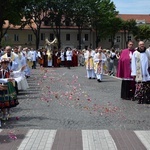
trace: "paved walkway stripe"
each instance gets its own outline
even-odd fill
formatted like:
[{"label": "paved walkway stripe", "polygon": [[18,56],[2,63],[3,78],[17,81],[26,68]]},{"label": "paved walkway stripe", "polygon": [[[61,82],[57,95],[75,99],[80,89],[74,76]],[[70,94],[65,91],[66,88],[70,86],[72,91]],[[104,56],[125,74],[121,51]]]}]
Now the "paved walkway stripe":
[{"label": "paved walkway stripe", "polygon": [[51,150],[83,150],[82,143],[82,137],[81,130],[58,130],[56,134],[56,136]]},{"label": "paved walkway stripe", "polygon": [[29,131],[25,138],[22,142],[18,149],[19,150],[50,150],[53,144],[54,139],[56,134],[56,130],[45,130],[31,129],[33,130],[29,130]]},{"label": "paved walkway stripe", "polygon": [[83,146],[83,150],[117,150],[117,148],[114,141],[109,133],[109,131],[107,130],[82,130],[82,136]]},{"label": "paved walkway stripe", "polygon": [[59,130],[51,130],[33,129],[29,130],[25,129],[24,130],[20,129],[10,129],[12,130],[4,129],[0,129],[0,150],[150,150],[150,131],[145,131],[115,130],[63,130],[65,129]]},{"label": "paved walkway stripe", "polygon": [[0,135],[0,150],[17,150],[20,144],[23,140],[24,139],[27,132],[28,132],[27,128],[26,130],[20,129],[22,130],[18,129],[8,129],[10,130],[6,129],[2,129],[4,130],[1,130]]},{"label": "paved walkway stripe", "polygon": [[128,130],[122,131],[118,130],[114,131],[116,130],[111,130],[109,131],[116,144],[118,150],[146,150],[146,148],[139,139],[133,131]]},{"label": "paved walkway stripe", "polygon": [[135,133],[144,145],[147,149],[148,150],[150,150],[150,131],[134,131]]}]

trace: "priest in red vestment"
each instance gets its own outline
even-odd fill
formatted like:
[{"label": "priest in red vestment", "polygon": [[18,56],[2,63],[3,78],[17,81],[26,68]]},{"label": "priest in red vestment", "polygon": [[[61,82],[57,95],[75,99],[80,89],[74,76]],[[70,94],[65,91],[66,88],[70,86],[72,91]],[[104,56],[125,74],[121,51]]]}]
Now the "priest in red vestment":
[{"label": "priest in red vestment", "polygon": [[122,78],[121,93],[121,98],[127,100],[133,100],[134,95],[135,91],[135,82],[132,76],[131,75],[131,60],[133,52],[135,51],[133,47],[133,43],[134,42],[130,41],[128,43],[128,48],[123,50],[122,51],[120,55],[120,57],[118,63],[117,73],[117,77]]}]

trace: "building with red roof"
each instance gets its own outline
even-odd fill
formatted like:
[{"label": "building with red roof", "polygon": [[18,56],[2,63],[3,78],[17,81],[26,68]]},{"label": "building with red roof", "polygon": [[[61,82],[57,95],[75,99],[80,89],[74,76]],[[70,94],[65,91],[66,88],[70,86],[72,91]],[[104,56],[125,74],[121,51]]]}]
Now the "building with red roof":
[{"label": "building with red roof", "polygon": [[[3,39],[2,42],[3,45],[11,45],[13,46],[20,45],[24,47],[31,47],[35,48],[35,37],[31,29],[27,24],[24,29],[20,29],[20,26],[15,26],[11,25],[7,33]],[[77,26],[68,26],[64,25],[62,26],[61,27],[61,32],[60,36],[61,40],[61,47],[63,48],[67,47],[76,48],[78,47],[78,30]],[[96,44],[96,36],[94,31],[89,28],[84,28],[81,35],[82,39],[82,50],[85,46],[92,45],[93,48],[95,48]],[[120,14],[117,16],[123,19],[123,20],[127,20],[134,19],[137,23],[138,24],[150,24],[150,15],[148,14],[143,15],[139,14]],[[54,39],[54,33],[52,28],[51,27],[51,26],[46,25],[45,27],[44,22],[41,27],[40,38],[40,47],[43,47],[45,43],[45,38],[48,38],[50,42],[51,41]],[[121,31],[117,33],[115,39],[115,48],[119,48],[120,49],[125,48],[124,38],[124,34],[123,31]],[[103,47],[104,48],[109,49],[111,45],[111,42],[109,38],[101,41],[100,41],[99,45]],[[137,41],[134,40],[134,38],[132,34],[128,34],[126,38],[127,40],[131,40],[135,41],[135,46],[136,48],[137,44]],[[3,28],[7,28],[10,22],[6,21],[6,24],[4,24]],[[146,44],[146,46],[150,45],[150,44],[149,40]],[[36,26],[37,25],[33,24],[33,27],[36,28]]]}]

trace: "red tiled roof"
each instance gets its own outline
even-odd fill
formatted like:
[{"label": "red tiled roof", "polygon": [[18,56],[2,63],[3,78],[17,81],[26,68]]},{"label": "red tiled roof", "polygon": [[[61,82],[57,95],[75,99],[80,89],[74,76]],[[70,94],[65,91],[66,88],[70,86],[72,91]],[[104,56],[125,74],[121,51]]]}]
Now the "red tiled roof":
[{"label": "red tiled roof", "polygon": [[[122,18],[124,20],[128,20],[132,19],[137,20],[145,20],[146,23],[150,24],[150,14],[119,14],[118,17]],[[77,26],[61,26],[61,28],[64,28],[77,29]],[[3,24],[3,28],[7,28],[9,24],[9,21],[6,20],[4,26]],[[20,28],[19,24],[18,26],[11,25],[11,27],[9,28],[14,29],[19,29]],[[44,26],[43,23],[41,28],[52,28],[49,26]],[[32,29],[28,26],[30,25],[26,25],[24,29]],[[33,27],[36,28],[36,26],[33,22]]]},{"label": "red tiled roof", "polygon": [[119,14],[118,17],[119,17],[126,21],[127,20],[133,19],[136,20],[145,20],[145,22],[149,24],[150,22],[150,14]]},{"label": "red tiled roof", "polygon": [[[67,26],[63,25],[62,27],[61,25],[61,29],[78,29],[78,27],[76,26]],[[10,29],[20,29],[21,26],[17,25],[16,26],[12,25],[10,25]],[[49,29],[53,27],[50,26],[45,26],[44,23],[42,23],[41,28],[44,29]],[[9,22],[10,21],[6,20],[4,26],[3,24],[3,28],[7,28],[9,24]],[[27,25],[23,28],[26,29],[31,29],[29,25]],[[32,24],[33,28],[36,28],[36,24],[34,23]],[[83,28],[86,29],[90,29],[88,28]],[[55,28],[55,27],[54,26],[54,28]]]},{"label": "red tiled roof", "polygon": [[[10,27],[10,29],[21,29],[19,28],[22,26],[18,25],[15,26],[11,24]],[[5,20],[5,25],[4,23],[3,28],[7,28],[9,25],[9,21],[7,20]],[[26,25],[24,29],[31,29],[29,25]],[[37,25],[33,24],[33,27],[36,28],[36,26]]]}]

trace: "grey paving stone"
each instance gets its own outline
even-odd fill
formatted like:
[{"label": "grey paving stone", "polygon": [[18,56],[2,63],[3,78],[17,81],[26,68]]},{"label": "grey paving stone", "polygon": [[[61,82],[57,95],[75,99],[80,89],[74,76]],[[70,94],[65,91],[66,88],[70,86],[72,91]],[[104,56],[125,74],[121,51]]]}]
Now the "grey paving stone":
[{"label": "grey paving stone", "polygon": [[18,96],[20,104],[15,108],[12,109],[12,117],[9,121],[4,124],[2,124],[3,128],[18,128],[41,129],[104,129],[135,130],[150,130],[150,107],[147,105],[138,105],[137,102],[132,101],[120,100],[120,94],[121,80],[116,79],[108,76],[104,76],[103,80],[100,84],[95,80],[90,80],[86,78],[86,71],[84,67],[72,67],[70,70],[66,68],[45,68],[45,70],[38,69],[32,70],[32,76],[28,78],[28,82],[30,87],[27,91],[20,91],[20,94]]}]

